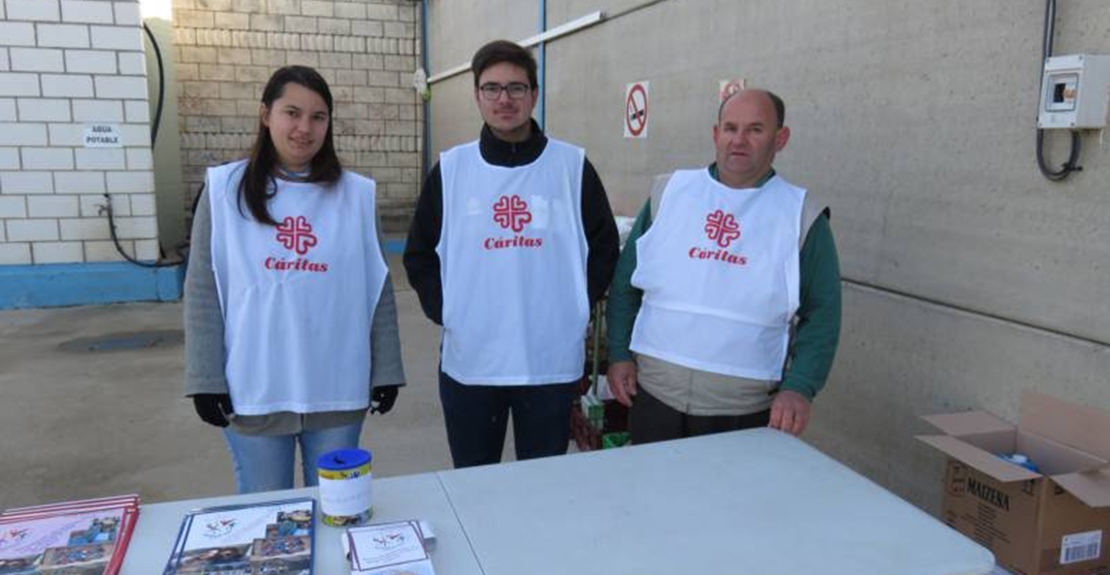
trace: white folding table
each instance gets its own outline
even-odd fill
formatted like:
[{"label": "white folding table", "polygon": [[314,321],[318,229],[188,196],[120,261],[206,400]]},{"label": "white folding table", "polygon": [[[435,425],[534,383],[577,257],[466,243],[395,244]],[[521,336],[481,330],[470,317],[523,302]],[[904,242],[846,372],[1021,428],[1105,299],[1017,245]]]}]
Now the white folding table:
[{"label": "white folding table", "polygon": [[[430,522],[438,538],[432,559],[438,575],[531,575],[725,573],[768,575],[982,575],[994,569],[994,559],[987,550],[928,515],[794,437],[769,429],[756,429],[647,445],[374,481],[375,521],[421,518]],[[315,495],[315,488],[293,491],[144,506],[122,573],[126,575],[152,575],[164,566],[184,512],[196,506]],[[344,573],[338,530],[318,523],[316,575]]]},{"label": "white folding table", "polygon": [[611,450],[446,472],[441,479],[484,572],[490,575],[649,574],[856,575],[976,575],[990,572],[995,562],[987,550],[908,503],[794,437],[766,428]]}]

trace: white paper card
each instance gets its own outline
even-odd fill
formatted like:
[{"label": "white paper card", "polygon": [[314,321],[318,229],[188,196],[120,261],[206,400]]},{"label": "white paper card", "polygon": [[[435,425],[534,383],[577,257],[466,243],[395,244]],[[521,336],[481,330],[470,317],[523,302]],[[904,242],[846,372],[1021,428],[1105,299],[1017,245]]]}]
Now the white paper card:
[{"label": "white paper card", "polygon": [[411,521],[406,521],[348,529],[348,535],[350,540],[352,568],[356,571],[370,571],[404,564],[409,569],[409,564],[424,561],[430,561],[416,523]]}]

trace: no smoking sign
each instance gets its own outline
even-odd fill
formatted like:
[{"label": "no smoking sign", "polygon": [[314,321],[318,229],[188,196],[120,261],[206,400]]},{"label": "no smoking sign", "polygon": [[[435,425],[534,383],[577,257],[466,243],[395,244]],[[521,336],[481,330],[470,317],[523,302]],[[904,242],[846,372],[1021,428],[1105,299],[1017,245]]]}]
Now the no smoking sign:
[{"label": "no smoking sign", "polygon": [[624,131],[624,138],[646,138],[648,133],[649,107],[649,81],[627,84],[625,98]]}]

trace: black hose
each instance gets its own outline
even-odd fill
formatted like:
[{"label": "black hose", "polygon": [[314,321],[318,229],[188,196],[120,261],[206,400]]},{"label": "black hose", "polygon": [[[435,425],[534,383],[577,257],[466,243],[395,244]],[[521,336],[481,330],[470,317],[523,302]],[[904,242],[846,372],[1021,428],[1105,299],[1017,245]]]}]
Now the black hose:
[{"label": "black hose", "polygon": [[156,142],[162,114],[165,94],[165,90],[164,85],[165,81],[164,64],[159,47],[149,27],[144,23],[143,28],[149,38],[155,54],[159,74],[158,93],[158,99],[156,109],[151,128],[151,143],[152,149]]},{"label": "black hose", "polygon": [[1051,56],[1054,46],[1054,32],[1056,13],[1056,5],[1055,0],[1046,0],[1045,18],[1044,25],[1042,43],[1042,50],[1043,60]]},{"label": "black hose", "polygon": [[1081,148],[1081,140],[1079,132],[1075,130],[1071,131],[1071,143],[1069,157],[1059,170],[1052,170],[1047,164],[1043,149],[1044,135],[1044,129],[1037,129],[1036,151],[1038,166],[1042,174],[1048,179],[1054,181],[1061,181],[1067,178],[1072,172],[1081,171],[1082,167],[1077,165]]},{"label": "black hose", "polygon": [[184,259],[178,261],[166,262],[144,262],[137,259],[128,254],[122,247],[119,241],[116,229],[110,195],[106,192],[103,194],[106,199],[105,211],[108,219],[110,235],[113,242],[121,256],[131,263],[146,268],[152,268],[173,267],[182,264]]},{"label": "black hose", "polygon": [[[124,250],[118,238],[110,194],[105,191],[104,196],[106,200],[105,211],[108,220],[111,239],[118,253],[130,263],[147,268],[173,267],[181,264],[185,260],[179,249],[178,254],[182,258],[178,261],[164,262],[143,262],[133,257]],[[158,68],[159,76],[159,86],[157,106],[151,129],[151,145],[152,151],[157,138],[163,107],[165,90],[164,86],[165,80],[164,65],[159,47],[149,27],[144,22],[143,27],[153,47]],[[159,244],[159,250],[162,256],[164,255]]]}]

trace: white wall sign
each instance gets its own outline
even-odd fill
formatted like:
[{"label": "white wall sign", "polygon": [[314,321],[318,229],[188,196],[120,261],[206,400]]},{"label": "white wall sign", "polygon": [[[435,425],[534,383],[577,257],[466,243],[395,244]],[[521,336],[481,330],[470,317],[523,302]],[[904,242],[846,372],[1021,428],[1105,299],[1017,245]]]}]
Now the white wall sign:
[{"label": "white wall sign", "polygon": [[648,133],[648,105],[649,83],[645,81],[627,84],[626,88],[624,126],[624,138],[646,138]]},{"label": "white wall sign", "polygon": [[719,103],[724,101],[729,96],[746,88],[746,81],[742,78],[736,78],[738,79],[726,80],[719,80]]},{"label": "white wall sign", "polygon": [[110,124],[90,124],[85,127],[83,134],[83,139],[84,147],[89,148],[118,148],[122,147],[121,137],[117,126]]}]

